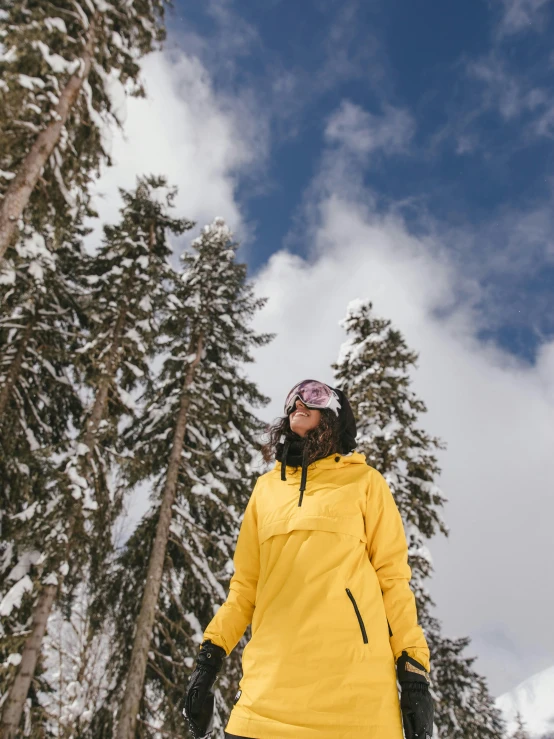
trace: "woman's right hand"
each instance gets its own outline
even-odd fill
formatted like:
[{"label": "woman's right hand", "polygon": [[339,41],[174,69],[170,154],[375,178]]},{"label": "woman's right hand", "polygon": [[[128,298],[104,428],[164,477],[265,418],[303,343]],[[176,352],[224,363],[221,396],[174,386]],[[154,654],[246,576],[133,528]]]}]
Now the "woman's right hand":
[{"label": "woman's right hand", "polygon": [[210,640],[206,640],[201,645],[194,670],[190,678],[183,712],[189,724],[192,733],[195,739],[207,739],[211,734],[212,729],[215,697],[211,689],[222,666],[226,653],[224,649],[214,644]]}]

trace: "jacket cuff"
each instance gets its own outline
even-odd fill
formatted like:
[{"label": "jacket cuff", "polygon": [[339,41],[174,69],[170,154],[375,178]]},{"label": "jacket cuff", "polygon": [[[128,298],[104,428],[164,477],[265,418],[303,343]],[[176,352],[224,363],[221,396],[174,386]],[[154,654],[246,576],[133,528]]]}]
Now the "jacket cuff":
[{"label": "jacket cuff", "polygon": [[202,642],[196,661],[197,666],[201,665],[209,669],[218,671],[222,668],[223,662],[227,655],[224,649],[218,645],[214,644],[211,640],[206,640]]},{"label": "jacket cuff", "polygon": [[428,685],[430,684],[430,678],[429,673],[421,663],[409,656],[408,651],[403,651],[397,662],[397,667],[398,679],[401,684],[405,682],[412,683],[418,683]]},{"label": "jacket cuff", "polygon": [[394,654],[396,664],[404,651],[407,653],[409,657],[418,662],[423,666],[426,672],[430,673],[430,657],[429,650],[421,648],[413,647],[408,647]]},{"label": "jacket cuff", "polygon": [[[224,650],[226,656],[229,656],[230,652],[227,648],[225,642],[221,637],[212,635],[212,634],[208,635],[208,630],[206,630],[203,635],[203,639],[202,644],[205,644],[206,642],[210,642]],[[198,648],[200,649],[202,645]]]}]

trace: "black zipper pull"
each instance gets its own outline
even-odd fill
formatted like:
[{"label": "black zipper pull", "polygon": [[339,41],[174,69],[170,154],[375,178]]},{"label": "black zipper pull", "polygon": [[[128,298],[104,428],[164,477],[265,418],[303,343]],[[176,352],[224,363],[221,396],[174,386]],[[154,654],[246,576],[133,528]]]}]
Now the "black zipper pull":
[{"label": "black zipper pull", "polygon": [[306,488],[307,478],[307,466],[306,451],[304,448],[303,456],[301,477],[300,490],[300,494],[298,506],[300,507],[302,504],[303,494]]}]

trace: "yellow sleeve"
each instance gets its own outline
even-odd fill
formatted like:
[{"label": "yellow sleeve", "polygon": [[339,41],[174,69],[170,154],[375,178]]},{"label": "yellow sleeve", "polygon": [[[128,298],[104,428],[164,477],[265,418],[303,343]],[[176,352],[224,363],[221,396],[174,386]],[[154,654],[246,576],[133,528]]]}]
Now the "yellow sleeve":
[{"label": "yellow sleeve", "polygon": [[259,547],[255,493],[257,482],[246,508],[241,525],[233,559],[234,567],[234,573],[230,581],[228,596],[204,631],[203,640],[209,639],[215,644],[225,649],[227,656],[233,650],[252,620],[254,610],[259,572]]},{"label": "yellow sleeve", "polygon": [[411,570],[408,564],[408,548],[402,520],[392,494],[383,476],[376,470],[372,470],[365,523],[369,557],[380,583],[387,618],[391,633],[390,642],[395,661],[400,657],[403,650],[425,667],[428,672],[430,668],[430,656],[428,646],[422,630],[418,624],[415,597],[410,588]]}]

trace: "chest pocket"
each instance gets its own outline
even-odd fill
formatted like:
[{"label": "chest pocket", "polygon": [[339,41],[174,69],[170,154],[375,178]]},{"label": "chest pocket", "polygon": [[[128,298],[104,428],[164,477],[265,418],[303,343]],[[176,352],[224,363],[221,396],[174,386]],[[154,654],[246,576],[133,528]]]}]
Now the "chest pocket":
[{"label": "chest pocket", "polygon": [[286,518],[262,521],[258,531],[259,543],[261,544],[272,536],[287,534],[297,530],[330,532],[348,535],[367,544],[367,538],[365,532],[364,518],[360,510],[358,514],[347,516],[317,515],[291,515]]}]

